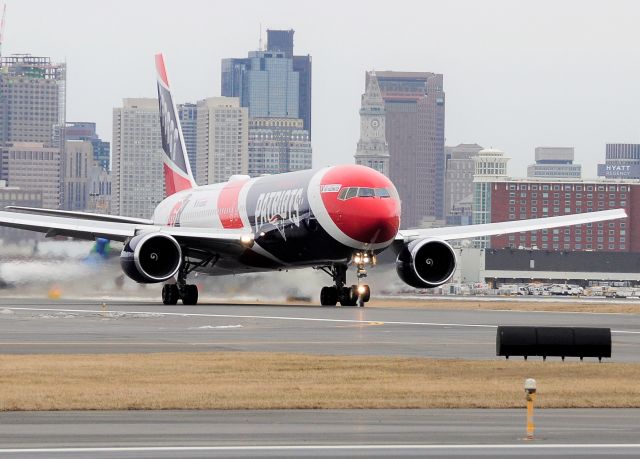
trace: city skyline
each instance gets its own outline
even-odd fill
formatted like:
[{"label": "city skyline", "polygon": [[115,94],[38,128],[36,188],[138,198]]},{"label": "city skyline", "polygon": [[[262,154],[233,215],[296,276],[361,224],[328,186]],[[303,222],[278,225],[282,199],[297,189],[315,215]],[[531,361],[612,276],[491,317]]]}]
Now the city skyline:
[{"label": "city skyline", "polygon": [[[633,23],[638,7],[630,1],[610,5],[591,2],[536,2],[535,7],[507,2],[453,2],[447,5],[401,2],[390,9],[381,2],[373,2],[366,8],[342,5],[337,16],[337,2],[312,3],[303,11],[287,0],[271,5],[249,2],[250,16],[235,16],[223,6],[186,1],[177,8],[171,2],[49,2],[30,0],[8,1],[3,54],[28,52],[68,63],[67,119],[96,120],[100,132],[111,133],[111,110],[127,97],[155,97],[153,52],[165,51],[177,102],[191,102],[219,95],[221,58],[258,48],[260,22],[266,43],[266,29],[295,29],[295,48],[314,56],[313,116],[314,124],[314,166],[353,162],[353,152],[359,136],[359,113],[363,76],[367,70],[430,71],[444,74],[447,99],[446,145],[475,142],[502,150],[512,157],[510,176],[524,176],[536,145],[574,145],[578,162],[584,165],[584,177],[596,177],[596,165],[603,160],[606,143],[640,143],[640,116],[633,106],[640,93],[633,78],[640,65],[634,58],[634,46],[640,34]],[[119,25],[96,33],[95,22]]]}]

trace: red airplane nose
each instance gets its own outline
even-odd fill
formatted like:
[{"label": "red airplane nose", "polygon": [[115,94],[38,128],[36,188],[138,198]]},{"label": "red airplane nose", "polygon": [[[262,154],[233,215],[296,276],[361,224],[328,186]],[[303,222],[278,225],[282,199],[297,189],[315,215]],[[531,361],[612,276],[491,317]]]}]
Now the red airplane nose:
[{"label": "red airplane nose", "polygon": [[360,200],[353,200],[344,204],[337,220],[336,224],[346,235],[355,240],[360,242],[373,244],[386,242],[392,240],[396,235],[399,228],[400,219],[398,214],[395,200],[391,198],[382,199],[380,198],[363,198]]},{"label": "red airplane nose", "polygon": [[400,203],[395,188],[388,178],[371,169],[361,166],[350,165],[333,168],[323,178],[324,192],[322,196],[323,203],[332,222],[341,233],[357,244],[381,244],[390,243],[395,237],[399,229],[400,221]]}]

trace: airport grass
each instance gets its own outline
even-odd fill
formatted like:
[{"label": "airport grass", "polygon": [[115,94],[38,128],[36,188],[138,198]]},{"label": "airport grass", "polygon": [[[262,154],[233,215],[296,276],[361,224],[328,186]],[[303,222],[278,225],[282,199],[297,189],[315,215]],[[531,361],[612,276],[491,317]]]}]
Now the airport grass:
[{"label": "airport grass", "polygon": [[523,381],[530,376],[538,381],[537,407],[549,408],[640,407],[640,364],[581,362],[554,362],[503,360],[481,361],[355,356],[320,356],[304,354],[226,352],[222,353],[180,353],[81,355],[0,355],[0,410],[125,410],[148,409],[310,409],[373,408],[511,408],[524,406]]},{"label": "airport grass", "polygon": [[453,298],[445,300],[430,297],[412,299],[372,298],[366,307],[431,309],[438,310],[494,310],[538,312],[572,312],[640,314],[640,302],[604,302],[603,300],[582,298],[569,298],[562,300],[529,300],[525,297],[517,297],[493,298],[489,301],[475,299],[471,297],[464,299]]}]

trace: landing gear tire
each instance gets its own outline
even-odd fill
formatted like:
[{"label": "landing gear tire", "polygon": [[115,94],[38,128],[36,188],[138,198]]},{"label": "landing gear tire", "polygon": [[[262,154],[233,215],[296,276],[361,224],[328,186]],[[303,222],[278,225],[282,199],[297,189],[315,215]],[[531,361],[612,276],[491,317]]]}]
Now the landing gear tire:
[{"label": "landing gear tire", "polygon": [[196,305],[198,301],[198,289],[196,285],[192,284],[186,284],[181,296],[182,301],[184,305]]},{"label": "landing gear tire", "polygon": [[326,286],[321,289],[320,297],[320,301],[322,306],[334,306],[338,303],[338,298],[337,289],[334,287]]},{"label": "landing gear tire", "polygon": [[179,297],[179,292],[177,284],[164,284],[162,291],[162,298],[163,304],[168,305],[176,305],[178,301]]},{"label": "landing gear tire", "polygon": [[342,306],[356,306],[358,298],[357,286],[353,285],[350,287],[342,287],[342,296],[340,302]]},{"label": "landing gear tire", "polygon": [[364,287],[365,291],[363,295],[362,296],[362,300],[364,304],[370,300],[370,290],[369,285],[364,284],[362,287]]},{"label": "landing gear tire", "polygon": [[[356,285],[346,286],[346,277],[347,265],[341,264],[334,264],[334,265],[316,268],[321,270],[330,275],[335,283],[333,286],[326,286],[321,289],[320,296],[320,303],[324,306],[335,306],[339,301],[342,306],[358,306],[363,307],[365,303],[369,301],[370,297],[370,289],[368,285]],[[358,271],[358,279],[365,277],[366,273],[362,274],[363,269]],[[364,293],[360,292],[364,287]]]}]

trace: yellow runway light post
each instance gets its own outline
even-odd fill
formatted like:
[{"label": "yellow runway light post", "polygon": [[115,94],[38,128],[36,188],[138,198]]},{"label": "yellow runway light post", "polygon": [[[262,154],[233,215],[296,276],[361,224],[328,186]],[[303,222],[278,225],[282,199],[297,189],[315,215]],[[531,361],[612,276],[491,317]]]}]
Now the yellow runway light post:
[{"label": "yellow runway light post", "polygon": [[533,421],[534,407],[534,403],[536,395],[536,383],[535,379],[529,378],[525,380],[524,387],[526,395],[527,407],[527,433],[526,440],[534,440],[534,435],[535,425]]}]

